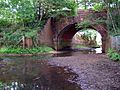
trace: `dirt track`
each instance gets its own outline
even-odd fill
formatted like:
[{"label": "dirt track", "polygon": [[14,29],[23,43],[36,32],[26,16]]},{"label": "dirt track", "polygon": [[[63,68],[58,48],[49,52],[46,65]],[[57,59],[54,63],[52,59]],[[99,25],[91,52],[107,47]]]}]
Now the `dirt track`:
[{"label": "dirt track", "polygon": [[102,54],[80,54],[80,55],[64,57],[54,57],[53,60],[51,60],[50,64],[54,64],[55,65],[64,67],[65,66],[69,67],[74,72],[80,76],[77,79],[77,83],[80,84],[82,89],[85,90],[120,90],[120,62],[114,62],[108,59],[106,55]]}]

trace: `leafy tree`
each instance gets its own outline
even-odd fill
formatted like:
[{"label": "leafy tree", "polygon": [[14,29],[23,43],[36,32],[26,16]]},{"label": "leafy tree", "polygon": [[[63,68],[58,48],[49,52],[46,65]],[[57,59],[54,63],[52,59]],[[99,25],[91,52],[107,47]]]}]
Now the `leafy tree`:
[{"label": "leafy tree", "polygon": [[119,18],[120,14],[120,8],[119,10],[120,6],[120,0],[103,0],[105,4],[108,11],[108,29],[109,29],[111,33],[117,35],[115,34],[120,34],[120,24],[117,22],[120,22],[120,16]]},{"label": "leafy tree", "polygon": [[[77,5],[74,1],[74,0],[40,0],[0,0],[0,40],[1,40],[0,44],[3,45],[7,45],[7,46],[16,44],[20,41],[23,36],[35,39],[37,35],[37,31],[41,29],[44,25],[47,19],[51,17],[64,16],[71,15],[75,14],[77,6]],[[69,12],[68,14],[66,11],[66,9]]]},{"label": "leafy tree", "polygon": [[59,0],[38,0],[37,3],[36,7],[37,5],[37,13],[36,11],[37,15],[37,19],[40,20],[46,19],[50,17],[55,17],[61,15],[66,16],[69,14],[65,12],[67,11],[65,10],[69,10],[70,11],[70,15],[74,15],[76,12],[77,4],[73,1],[75,0],[61,0],[63,1]]},{"label": "leafy tree", "polygon": [[96,11],[100,11],[101,10],[106,9],[108,13],[107,16],[108,14],[107,18],[108,16],[107,20],[107,23],[108,29],[110,33],[110,34],[115,35],[120,35],[120,22],[119,24],[120,20],[120,0],[76,0],[77,4],[78,3],[81,8],[86,9],[90,9],[90,8]]}]

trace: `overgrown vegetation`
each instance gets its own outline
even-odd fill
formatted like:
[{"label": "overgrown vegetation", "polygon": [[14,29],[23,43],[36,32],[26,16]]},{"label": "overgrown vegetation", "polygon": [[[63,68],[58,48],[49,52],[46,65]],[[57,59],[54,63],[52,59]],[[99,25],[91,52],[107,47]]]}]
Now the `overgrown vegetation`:
[{"label": "overgrown vegetation", "polygon": [[[7,46],[5,47],[12,46],[17,47],[21,46],[21,42],[24,43],[25,43],[23,39],[24,39],[23,37],[27,38],[31,38],[33,42],[33,46],[38,48],[39,44],[37,40],[37,35],[39,31],[43,28],[48,18],[53,17],[55,18],[61,16],[67,16],[67,15],[71,16],[76,14],[77,6],[77,4],[72,0],[37,0],[0,0],[0,47]],[[67,13],[66,11],[67,9]]]},{"label": "overgrown vegetation", "polygon": [[30,38],[33,42],[33,47],[39,47],[39,40],[37,39],[38,35],[38,33],[44,26],[44,25],[48,19],[49,18],[58,18],[62,16],[73,16],[77,14],[77,10],[78,8],[87,9],[92,9],[96,11],[101,11],[105,8],[108,12],[107,20],[101,19],[98,18],[94,23],[87,20],[83,22],[78,25],[78,28],[82,27],[86,28],[88,26],[92,24],[106,23],[110,34],[115,35],[120,35],[120,8],[120,1],[118,0],[0,0],[0,47],[6,47],[10,46],[11,47],[18,48],[23,45],[20,43],[25,44],[25,38]]},{"label": "overgrown vegetation", "polygon": [[[23,53],[29,53],[31,54],[43,52],[48,52],[54,49],[44,46],[40,46],[40,44],[38,40],[38,33],[44,26],[48,18],[53,17],[55,18],[61,16],[67,16],[67,15],[71,16],[76,14],[77,10],[77,4],[72,0],[33,0],[0,0],[0,53],[7,53],[5,54],[12,53],[20,54]],[[32,43],[30,42],[29,44],[27,41],[28,39],[32,40]],[[32,46],[30,45],[32,44]]]},{"label": "overgrown vegetation", "polygon": [[120,61],[120,53],[115,50],[110,48],[108,51],[107,55],[108,55],[111,60],[116,61]]},{"label": "overgrown vegetation", "polygon": [[[120,22],[119,24],[120,20],[120,0],[76,0],[78,4],[80,7],[80,8],[85,9],[92,9],[96,11],[101,11],[105,9],[106,11],[107,9],[107,18],[105,22],[103,23],[106,23],[107,26],[109,31],[109,34],[114,35],[120,35]],[[91,22],[87,20],[79,24],[79,27],[83,26],[81,27],[84,28],[84,25],[86,27],[90,25],[91,25],[96,23]],[[98,19],[97,19],[98,21],[100,20]]]},{"label": "overgrown vegetation", "polygon": [[53,49],[49,47],[45,46],[40,46],[42,47],[29,48],[24,48],[26,49],[20,48],[16,47],[18,48],[5,47],[0,48],[0,54],[10,54],[8,53],[17,54],[37,54],[47,52],[53,51]]}]

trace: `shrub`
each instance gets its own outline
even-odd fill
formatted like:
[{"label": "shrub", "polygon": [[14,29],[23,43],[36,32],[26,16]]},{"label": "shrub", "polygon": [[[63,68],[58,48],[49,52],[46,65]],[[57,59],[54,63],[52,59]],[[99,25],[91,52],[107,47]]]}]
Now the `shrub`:
[{"label": "shrub", "polygon": [[118,61],[120,60],[120,54],[116,51],[115,50],[110,48],[108,51],[107,55],[108,55],[111,60]]}]

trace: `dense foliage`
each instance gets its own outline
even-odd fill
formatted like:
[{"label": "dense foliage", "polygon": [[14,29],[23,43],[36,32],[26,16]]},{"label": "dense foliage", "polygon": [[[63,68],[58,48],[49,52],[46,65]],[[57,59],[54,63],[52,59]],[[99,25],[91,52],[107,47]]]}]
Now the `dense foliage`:
[{"label": "dense foliage", "polygon": [[111,60],[116,61],[120,61],[120,53],[115,50],[110,48],[108,51],[107,55],[108,55]]},{"label": "dense foliage", "polygon": [[102,11],[100,10],[106,9],[108,13],[107,16],[108,14],[107,18],[108,17],[106,21],[104,22],[106,23],[110,34],[113,35],[120,35],[120,22],[119,24],[120,20],[120,0],[76,0],[76,1],[80,7],[80,8],[85,9],[92,9],[98,11]]},{"label": "dense foliage", "polygon": [[[33,44],[34,46],[38,46],[39,44],[37,40],[37,37],[38,31],[42,30],[42,29],[48,18],[52,17],[55,18],[57,17],[58,18],[62,16],[72,16],[76,15],[77,11],[77,9],[81,8],[82,9],[92,9],[98,11],[105,9],[108,11],[108,17],[106,21],[105,21],[109,29],[109,33],[113,35],[120,35],[120,0],[0,0],[0,47],[7,46],[17,47],[21,46],[21,40],[23,43],[23,37],[30,38],[33,40]],[[92,24],[91,23],[91,22],[85,21],[79,25],[86,27],[86,25]],[[99,21],[95,23],[99,23],[104,22],[104,21]]]},{"label": "dense foliage", "polygon": [[[43,27],[47,19],[51,17],[64,16],[71,15],[75,15],[76,11],[77,5],[74,1],[74,0],[39,0],[0,0],[0,46],[17,46],[21,45],[18,43],[22,40],[23,36],[29,38],[33,39],[34,42],[37,46],[36,40],[37,36],[37,32],[40,31]],[[68,12],[65,11],[67,10]]]}]

